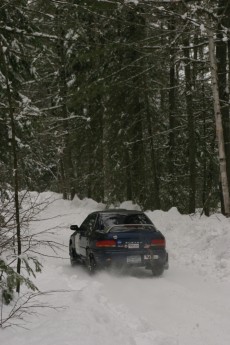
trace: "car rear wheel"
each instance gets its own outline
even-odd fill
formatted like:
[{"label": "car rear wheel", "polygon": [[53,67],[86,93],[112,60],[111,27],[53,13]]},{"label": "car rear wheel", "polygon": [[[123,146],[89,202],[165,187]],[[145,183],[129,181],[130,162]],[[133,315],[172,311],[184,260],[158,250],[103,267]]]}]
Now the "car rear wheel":
[{"label": "car rear wheel", "polygon": [[159,276],[161,276],[162,275],[164,271],[164,267],[162,266],[154,266],[156,267],[152,267],[152,275],[156,277]]},{"label": "car rear wheel", "polygon": [[70,262],[71,266],[75,266],[79,264],[79,262],[75,257],[74,259],[71,255],[70,258]]},{"label": "car rear wheel", "polygon": [[93,256],[93,254],[92,254],[88,251],[87,250],[85,265],[86,263],[86,268],[89,274],[91,275],[95,273],[96,269],[96,264],[95,260]]}]

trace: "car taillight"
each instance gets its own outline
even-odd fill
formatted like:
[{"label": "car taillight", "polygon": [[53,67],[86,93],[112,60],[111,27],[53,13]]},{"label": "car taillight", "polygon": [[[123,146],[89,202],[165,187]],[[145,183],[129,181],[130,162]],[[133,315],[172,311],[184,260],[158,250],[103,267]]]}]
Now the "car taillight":
[{"label": "car taillight", "polygon": [[153,239],[151,242],[151,246],[161,247],[165,247],[166,244],[165,239]]},{"label": "car taillight", "polygon": [[99,248],[106,247],[116,247],[116,241],[114,240],[99,240],[97,241],[96,242],[96,247],[101,247]]}]

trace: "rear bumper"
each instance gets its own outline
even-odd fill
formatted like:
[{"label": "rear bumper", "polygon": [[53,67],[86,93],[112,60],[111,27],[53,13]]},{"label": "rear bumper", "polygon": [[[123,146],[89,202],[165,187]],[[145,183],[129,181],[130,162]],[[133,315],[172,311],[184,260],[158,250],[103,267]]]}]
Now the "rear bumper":
[{"label": "rear bumper", "polygon": [[169,267],[168,262],[168,255],[167,251],[162,249],[158,250],[144,251],[134,251],[136,250],[128,251],[117,251],[113,250],[105,251],[95,251],[93,254],[96,261],[97,265],[102,267],[109,266],[133,266],[146,267],[147,269],[151,269],[156,266],[160,266],[166,269]]}]

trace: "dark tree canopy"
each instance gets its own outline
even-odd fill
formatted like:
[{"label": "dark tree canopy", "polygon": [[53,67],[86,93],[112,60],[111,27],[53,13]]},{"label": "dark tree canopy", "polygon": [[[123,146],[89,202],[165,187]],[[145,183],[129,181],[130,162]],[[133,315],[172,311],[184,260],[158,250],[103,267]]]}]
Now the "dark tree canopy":
[{"label": "dark tree canopy", "polygon": [[[175,205],[182,212],[193,213],[198,207],[207,214],[220,206],[222,192],[219,183],[219,168],[209,62],[207,26],[212,24],[216,39],[220,99],[222,112],[228,179],[230,175],[229,144],[230,140],[228,84],[229,80],[229,1],[122,1],[66,1],[60,2],[37,0],[33,1],[3,1],[0,10],[0,33],[2,48],[1,59],[6,58],[12,94],[19,170],[19,189],[44,191],[48,189],[62,193],[64,198],[73,198],[75,193],[80,197],[90,197],[108,204],[116,204],[128,199],[138,203],[145,209],[169,208]],[[9,110],[6,93],[4,67],[0,64],[1,89],[0,102],[0,176],[2,189],[7,189],[13,183],[11,149],[11,136],[9,128]]]}]

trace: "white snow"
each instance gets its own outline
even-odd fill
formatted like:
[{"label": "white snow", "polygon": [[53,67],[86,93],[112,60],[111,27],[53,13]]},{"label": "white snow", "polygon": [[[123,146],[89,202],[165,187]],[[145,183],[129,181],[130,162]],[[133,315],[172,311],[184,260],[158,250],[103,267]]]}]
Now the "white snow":
[{"label": "white snow", "polygon": [[[39,314],[26,315],[23,324],[27,329],[19,327],[10,327],[0,330],[0,345],[7,345],[111,345],[119,344],[128,345],[230,345],[230,318],[230,220],[218,214],[207,217],[198,215],[181,215],[175,207],[167,212],[160,211],[146,212],[155,224],[166,236],[170,267],[161,278],[153,278],[148,270],[134,269],[128,272],[111,272],[103,271],[91,277],[82,267],[70,267],[68,255],[68,242],[71,232],[68,228],[72,224],[80,224],[91,211],[103,209],[104,205],[89,199],[80,200],[77,196],[72,202],[62,200],[60,195],[47,192],[40,195],[34,192],[27,197],[33,202],[42,202],[41,212],[37,215],[37,219],[30,223],[29,231],[43,239],[48,238],[67,246],[53,251],[49,248],[40,246],[37,250],[46,254],[41,259],[43,266],[42,273],[37,275],[36,284],[41,291],[54,291],[37,297],[39,304],[56,307],[35,309]],[[129,209],[139,209],[138,205],[134,205],[129,200],[119,206]],[[7,313],[9,307],[4,307],[3,314]],[[49,200],[49,204],[45,209],[44,206]]]},{"label": "white snow", "polygon": [[125,0],[125,3],[132,3],[136,5],[140,4],[139,3],[139,0]]},{"label": "white snow", "polygon": [[206,29],[205,30],[205,25],[203,24],[201,24],[200,27],[201,34],[204,34]]}]

